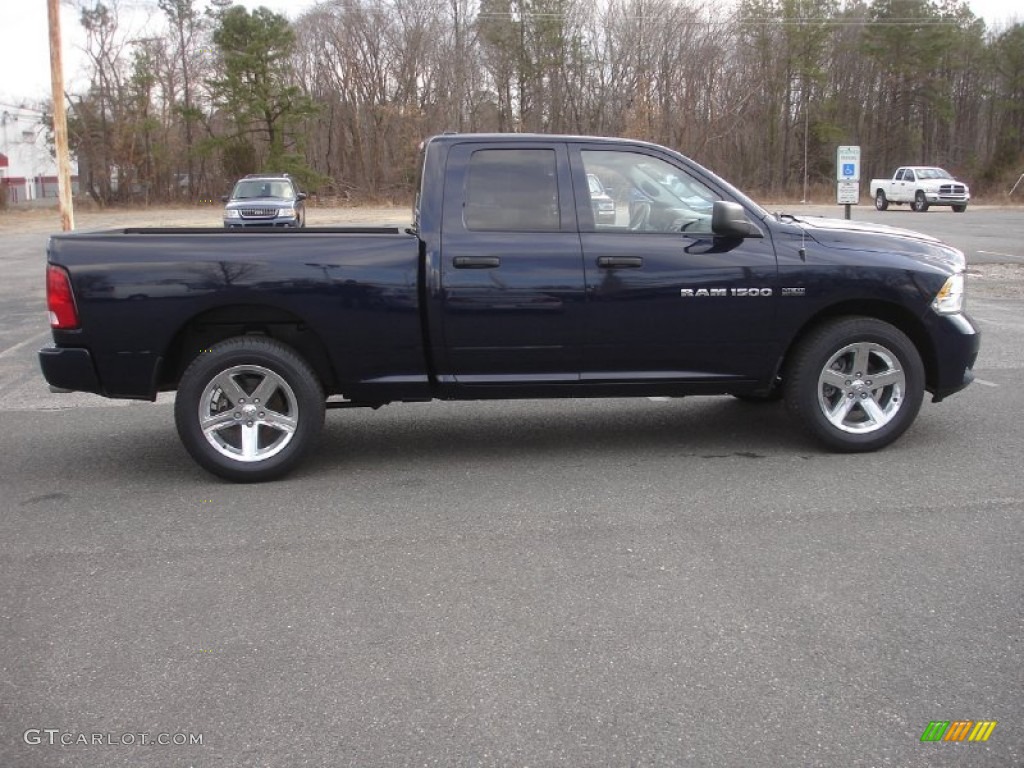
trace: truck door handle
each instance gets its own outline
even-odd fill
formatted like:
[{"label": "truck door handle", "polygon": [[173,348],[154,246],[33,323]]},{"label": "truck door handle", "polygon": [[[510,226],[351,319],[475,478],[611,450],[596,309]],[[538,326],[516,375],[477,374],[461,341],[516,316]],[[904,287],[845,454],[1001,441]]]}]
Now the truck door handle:
[{"label": "truck door handle", "polygon": [[615,269],[618,268],[639,268],[643,266],[643,259],[640,257],[599,257],[597,261],[599,267]]},{"label": "truck door handle", "polygon": [[453,266],[458,269],[483,269],[496,268],[500,266],[500,258],[496,257],[455,257],[453,260]]}]

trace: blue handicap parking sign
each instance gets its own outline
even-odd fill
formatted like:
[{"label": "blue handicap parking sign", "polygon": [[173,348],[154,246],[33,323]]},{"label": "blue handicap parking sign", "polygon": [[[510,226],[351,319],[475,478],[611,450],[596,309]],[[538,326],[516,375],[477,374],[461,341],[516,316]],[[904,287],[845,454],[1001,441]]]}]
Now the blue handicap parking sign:
[{"label": "blue handicap parking sign", "polygon": [[845,177],[850,177],[854,176],[855,172],[855,164],[851,163],[844,163],[842,166],[842,175]]}]

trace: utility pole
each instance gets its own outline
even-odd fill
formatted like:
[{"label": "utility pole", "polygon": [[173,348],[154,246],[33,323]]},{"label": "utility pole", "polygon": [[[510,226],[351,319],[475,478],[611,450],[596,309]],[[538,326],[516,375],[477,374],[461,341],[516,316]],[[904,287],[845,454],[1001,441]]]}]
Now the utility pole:
[{"label": "utility pole", "polygon": [[59,8],[59,0],[47,0],[49,23],[49,34],[53,114],[58,173],[59,206],[63,231],[74,230],[74,220],[68,136],[64,95]]}]

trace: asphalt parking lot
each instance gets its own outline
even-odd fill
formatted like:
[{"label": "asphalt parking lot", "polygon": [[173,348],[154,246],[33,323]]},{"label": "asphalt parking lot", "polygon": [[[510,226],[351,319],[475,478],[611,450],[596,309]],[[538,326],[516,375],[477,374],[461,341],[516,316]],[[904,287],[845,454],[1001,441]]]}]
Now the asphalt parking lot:
[{"label": "asphalt parking lot", "polygon": [[[255,487],[225,484],[198,470],[177,441],[169,398],[155,404],[117,404],[87,395],[51,396],[35,368],[35,352],[47,339],[41,276],[45,231],[1,231],[0,333],[0,767],[83,766],[1016,766],[1024,764],[1024,481],[1021,477],[1024,345],[1024,210],[980,207],[964,213],[855,210],[853,217],[933,232],[966,251],[971,272],[970,312],[984,333],[976,384],[941,404],[925,404],[913,429],[885,452],[855,456],[825,454],[797,430],[782,408],[716,398],[438,403],[331,412],[316,454],[285,481]],[[996,721],[984,743],[921,742],[929,722]]]}]

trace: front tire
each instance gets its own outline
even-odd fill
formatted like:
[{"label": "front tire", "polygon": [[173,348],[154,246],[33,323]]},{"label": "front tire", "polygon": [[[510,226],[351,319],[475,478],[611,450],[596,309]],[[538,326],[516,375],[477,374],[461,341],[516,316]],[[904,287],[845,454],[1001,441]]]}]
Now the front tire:
[{"label": "front tire", "polygon": [[889,203],[883,190],[878,190],[875,197],[875,206],[877,210],[882,211],[887,210]]},{"label": "front tire", "polygon": [[929,205],[923,191],[917,191],[911,208],[916,212],[927,212]]},{"label": "front tire", "polygon": [[967,209],[967,204],[958,204],[952,206],[952,210],[957,213],[964,213]]},{"label": "front tire", "polygon": [[295,467],[317,436],[324,422],[325,400],[321,385],[309,365],[291,348],[275,340],[258,336],[232,338],[217,344],[194,359],[181,378],[175,403],[175,420],[178,433],[187,451],[198,464],[215,475],[238,482],[258,482],[279,478]]},{"label": "front tire", "polygon": [[877,450],[895,441],[914,421],[922,403],[924,390],[924,368],[917,349],[906,335],[888,323],[868,317],[845,317],[833,320],[811,332],[793,352],[785,379],[785,398],[787,407],[813,436],[834,450],[847,453]]}]

